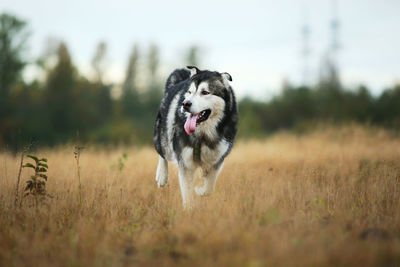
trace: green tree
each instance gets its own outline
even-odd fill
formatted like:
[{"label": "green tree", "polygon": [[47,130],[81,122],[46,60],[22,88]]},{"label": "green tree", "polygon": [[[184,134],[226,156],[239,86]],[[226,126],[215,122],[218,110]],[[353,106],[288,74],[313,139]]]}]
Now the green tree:
[{"label": "green tree", "polygon": [[155,102],[159,103],[160,100],[162,95],[162,86],[160,82],[160,80],[158,76],[158,69],[160,64],[159,55],[159,49],[157,45],[153,44],[149,47],[149,52],[147,60],[148,69],[149,77],[149,85],[147,89],[147,99],[146,99],[151,105]]},{"label": "green tree", "polygon": [[149,49],[147,60],[148,71],[149,77],[149,84],[145,93],[144,99],[147,112],[146,113],[146,118],[143,118],[143,123],[144,121],[146,129],[151,129],[153,125],[153,121],[157,113],[160,103],[162,96],[162,89],[163,85],[160,81],[158,74],[158,70],[160,63],[159,54],[159,50],[158,45],[152,44]]},{"label": "green tree", "polygon": [[12,118],[11,131],[5,134],[5,140],[11,150],[17,151],[23,147],[23,146],[41,139],[43,132],[41,126],[43,126],[42,116],[43,107],[42,102],[43,88],[39,82],[35,81],[29,84],[21,82],[14,86],[9,98],[9,103],[12,108]]},{"label": "green tree", "polygon": [[104,42],[100,42],[97,46],[96,51],[92,59],[92,67],[94,71],[95,75],[95,81],[101,84],[103,83],[104,76],[105,72],[105,66],[106,64],[105,59],[107,51],[107,44]]},{"label": "green tree", "polygon": [[243,137],[255,137],[264,135],[264,130],[262,126],[262,116],[259,114],[265,112],[266,104],[258,101],[253,100],[248,97],[244,97],[238,104],[238,108],[240,111],[240,122],[238,126],[238,136]]},{"label": "green tree", "polygon": [[12,112],[9,103],[9,98],[11,90],[16,83],[21,80],[21,73],[27,62],[22,58],[28,36],[28,33],[26,27],[26,22],[10,14],[4,13],[0,15],[0,146],[4,137],[10,130],[12,119]]},{"label": "green tree", "polygon": [[21,77],[21,72],[26,64],[26,62],[22,58],[22,54],[25,48],[26,41],[28,37],[28,33],[26,30],[26,22],[17,18],[17,17],[7,14],[1,14],[0,17],[0,100],[4,100],[9,94],[12,87]]},{"label": "green tree", "polygon": [[356,121],[365,123],[366,122],[371,122],[373,116],[374,108],[374,99],[371,95],[366,86],[359,86],[356,91],[348,91],[344,93],[345,99],[345,103],[342,108],[346,110],[346,120]]},{"label": "green tree", "polygon": [[387,127],[391,127],[396,129],[400,129],[400,83],[392,88],[385,90],[379,97],[376,102],[373,122],[383,125]]},{"label": "green tree", "polygon": [[140,117],[141,105],[137,85],[138,64],[139,56],[139,49],[138,45],[134,45],[131,52],[128,63],[126,71],[125,79],[123,83],[122,88],[121,104],[123,115],[131,118]]},{"label": "green tree", "polygon": [[74,91],[77,81],[77,75],[75,67],[74,67],[67,47],[65,43],[61,42],[57,52],[57,63],[53,69],[49,73],[45,88],[46,92],[45,103],[47,109],[48,121],[47,130],[49,134],[48,139],[56,142],[61,141],[66,141],[74,131],[78,130],[75,126],[80,117],[74,117],[74,109],[76,109],[76,102],[74,96]]}]

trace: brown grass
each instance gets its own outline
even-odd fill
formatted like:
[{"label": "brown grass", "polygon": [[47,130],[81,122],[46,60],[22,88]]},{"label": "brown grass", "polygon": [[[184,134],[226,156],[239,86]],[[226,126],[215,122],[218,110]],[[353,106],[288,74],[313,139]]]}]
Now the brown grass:
[{"label": "brown grass", "polygon": [[[36,154],[49,158],[48,192],[54,196],[35,209],[30,199],[25,198],[20,208],[14,209],[14,195],[19,163],[17,158],[4,153],[0,155],[0,266],[170,266],[174,265],[207,266],[213,265],[234,266],[400,266],[400,140],[392,137],[385,131],[352,126],[343,128],[317,131],[302,137],[282,133],[264,141],[239,142],[227,159],[213,195],[207,198],[196,197],[196,208],[190,212],[182,211],[176,168],[170,165],[170,179],[167,188],[157,189],[154,177],[158,157],[152,148],[127,148],[110,151],[85,149],[80,157],[82,192],[82,203],[80,204],[73,147],[41,151]],[[124,151],[129,155],[122,171],[111,167],[117,163]],[[23,184],[29,176],[29,171],[24,169],[22,174]]]}]

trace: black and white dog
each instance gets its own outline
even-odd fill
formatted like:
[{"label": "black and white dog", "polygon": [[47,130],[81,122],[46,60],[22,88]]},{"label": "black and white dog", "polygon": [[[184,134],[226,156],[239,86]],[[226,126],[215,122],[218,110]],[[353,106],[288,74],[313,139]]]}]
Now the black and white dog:
[{"label": "black and white dog", "polygon": [[153,140],[155,148],[160,156],[156,174],[156,182],[159,187],[165,186],[168,179],[168,161],[175,162],[179,168],[179,180],[184,208],[192,208],[193,196],[193,184],[195,171],[199,168],[204,179],[204,184],[195,188],[196,193],[201,196],[206,196],[213,192],[218,175],[222,168],[225,157],[229,154],[232,148],[237,129],[238,116],[235,95],[229,83],[232,79],[230,74],[198,69],[192,66],[187,66],[189,70],[183,69],[176,70],[168,77],[164,94],[155,123]]}]

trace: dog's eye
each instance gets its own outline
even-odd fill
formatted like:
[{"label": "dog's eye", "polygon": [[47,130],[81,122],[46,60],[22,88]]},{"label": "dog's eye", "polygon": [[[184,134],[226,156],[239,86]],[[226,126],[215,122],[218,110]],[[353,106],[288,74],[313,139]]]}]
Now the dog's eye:
[{"label": "dog's eye", "polygon": [[187,91],[187,93],[192,94],[192,92],[191,91]]},{"label": "dog's eye", "polygon": [[207,91],[202,91],[202,95],[208,95],[211,94]]}]

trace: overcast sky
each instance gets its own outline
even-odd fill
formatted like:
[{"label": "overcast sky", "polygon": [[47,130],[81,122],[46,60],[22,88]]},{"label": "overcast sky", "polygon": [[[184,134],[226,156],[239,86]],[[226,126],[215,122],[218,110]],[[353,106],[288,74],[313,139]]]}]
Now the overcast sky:
[{"label": "overcast sky", "polygon": [[[11,12],[28,21],[32,35],[29,42],[31,58],[36,57],[42,52],[49,37],[56,37],[67,42],[75,63],[83,74],[90,75],[90,61],[98,42],[104,40],[108,45],[108,81],[120,82],[123,77],[129,54],[133,44],[137,43],[144,49],[151,43],[155,43],[161,47],[161,75],[165,76],[175,68],[182,66],[183,57],[189,45],[199,45],[202,49],[201,68],[230,72],[233,78],[233,86],[239,96],[250,95],[254,97],[266,98],[279,92],[282,80],[286,79],[297,85],[301,80],[301,26],[307,21],[311,30],[310,41],[311,54],[309,63],[311,80],[316,80],[321,57],[326,51],[330,41],[330,33],[329,22],[332,16],[332,0],[279,0],[263,1],[249,0],[243,1],[221,0],[186,1],[169,0],[165,1],[79,0],[60,1],[48,0],[1,0],[0,5],[0,12]],[[338,0],[337,14],[340,21],[339,39],[341,46],[338,56],[341,77],[344,84],[350,87],[354,87],[362,83],[368,85],[376,95],[383,89],[400,81],[400,0],[354,0],[350,1]]]}]

